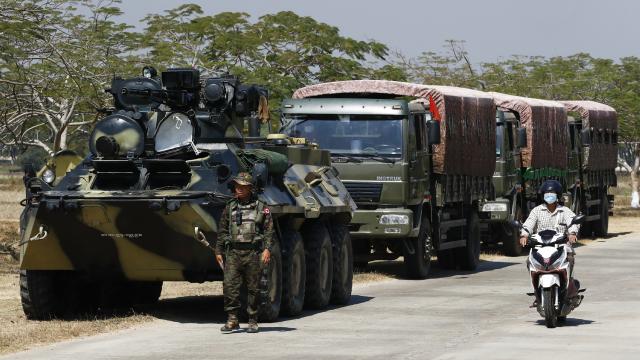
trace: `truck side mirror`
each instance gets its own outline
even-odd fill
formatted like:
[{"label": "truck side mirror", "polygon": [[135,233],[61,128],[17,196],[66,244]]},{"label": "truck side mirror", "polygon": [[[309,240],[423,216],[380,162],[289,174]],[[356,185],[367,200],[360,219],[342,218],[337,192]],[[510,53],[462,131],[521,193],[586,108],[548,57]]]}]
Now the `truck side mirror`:
[{"label": "truck side mirror", "polygon": [[527,135],[526,128],[520,126],[517,130],[517,147],[519,148],[523,148],[527,147]]},{"label": "truck side mirror", "polygon": [[441,140],[440,135],[440,122],[435,120],[428,120],[427,123],[427,129],[428,141],[429,145],[431,145],[440,144]]},{"label": "truck side mirror", "polygon": [[581,142],[583,146],[587,147],[591,145],[591,133],[590,129],[586,128],[582,130],[581,131]]}]

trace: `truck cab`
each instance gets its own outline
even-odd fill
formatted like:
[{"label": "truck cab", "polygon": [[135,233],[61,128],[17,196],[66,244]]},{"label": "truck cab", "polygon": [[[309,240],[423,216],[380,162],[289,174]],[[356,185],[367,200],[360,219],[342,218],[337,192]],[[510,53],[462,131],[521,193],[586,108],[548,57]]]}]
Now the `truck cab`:
[{"label": "truck cab", "polygon": [[[426,121],[430,117],[419,104],[409,104],[406,100],[386,99],[362,99],[337,98],[331,99],[284,100],[282,116],[283,124],[282,131],[291,137],[302,137],[331,152],[332,165],[338,170],[341,179],[358,207],[350,225],[351,234],[355,247],[365,247],[359,242],[381,238],[389,240],[377,246],[377,250],[388,254],[380,257],[389,259],[398,257],[387,251],[387,246],[401,253],[401,246],[394,240],[417,234],[414,209],[422,204],[424,196],[428,194],[427,186],[429,162],[427,154]],[[372,257],[356,255],[356,262],[367,262]]]}]

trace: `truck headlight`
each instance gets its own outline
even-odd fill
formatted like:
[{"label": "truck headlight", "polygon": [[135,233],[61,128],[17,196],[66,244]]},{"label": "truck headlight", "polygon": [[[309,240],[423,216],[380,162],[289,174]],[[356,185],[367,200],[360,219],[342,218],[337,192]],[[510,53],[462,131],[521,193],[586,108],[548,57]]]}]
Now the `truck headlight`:
[{"label": "truck headlight", "polygon": [[504,212],[508,210],[507,208],[507,204],[505,203],[487,203],[483,205],[482,210],[484,212]]},{"label": "truck headlight", "polygon": [[43,172],[42,177],[42,178],[47,184],[51,184],[54,182],[55,178],[55,174],[51,169],[47,169]]},{"label": "truck headlight", "polygon": [[409,216],[405,215],[391,214],[385,214],[380,217],[379,224],[386,225],[405,225],[409,224]]}]

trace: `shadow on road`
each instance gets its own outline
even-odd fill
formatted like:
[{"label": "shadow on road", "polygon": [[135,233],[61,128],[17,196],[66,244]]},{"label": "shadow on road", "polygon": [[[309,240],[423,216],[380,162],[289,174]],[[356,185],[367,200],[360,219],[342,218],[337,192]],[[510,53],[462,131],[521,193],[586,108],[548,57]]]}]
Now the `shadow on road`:
[{"label": "shadow on road", "polygon": [[[558,326],[561,327],[575,327],[583,325],[589,325],[595,323],[595,321],[593,320],[566,317],[568,318],[563,322],[558,322]],[[542,319],[535,321],[536,325],[540,325],[545,326],[545,321]]]},{"label": "shadow on road", "polygon": [[[473,271],[453,270],[446,270],[439,267],[436,261],[432,261],[431,270],[427,279],[434,279],[465,275],[469,275],[477,273],[496,270],[515,265],[520,265],[520,261],[516,262],[494,261],[487,261],[481,260],[477,269]],[[405,279],[405,271],[403,262],[399,260],[394,260],[392,261],[377,261],[369,263],[367,267],[362,269],[356,270],[362,273],[371,272],[375,272],[394,278],[401,279]]]},{"label": "shadow on road", "polygon": [[[226,320],[226,314],[223,309],[224,305],[224,299],[222,295],[213,295],[209,296],[188,296],[164,299],[153,305],[139,306],[138,310],[144,313],[155,317],[161,319],[183,323],[198,323],[202,324],[215,323],[223,324]],[[302,318],[338,308],[357,305],[371,300],[373,297],[358,295],[352,295],[350,303],[346,305],[331,305],[324,309],[320,310],[305,310],[301,315],[293,317],[280,317],[277,321],[287,321],[293,319]],[[279,332],[296,330],[294,328],[261,326],[261,331],[268,331]],[[241,320],[247,316],[241,317]]]},{"label": "shadow on road", "polygon": [[617,237],[633,233],[630,231],[623,231],[621,232],[612,232],[608,233],[608,235],[603,239],[608,239]]}]

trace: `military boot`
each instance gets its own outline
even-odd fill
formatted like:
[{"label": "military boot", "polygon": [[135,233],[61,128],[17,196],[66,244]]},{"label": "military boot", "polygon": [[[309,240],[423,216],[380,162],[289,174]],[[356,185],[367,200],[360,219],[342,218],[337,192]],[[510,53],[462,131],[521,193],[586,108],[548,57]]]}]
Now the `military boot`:
[{"label": "military boot", "polygon": [[248,327],[246,331],[248,333],[255,333],[259,332],[259,327],[257,322],[256,319],[249,319],[248,323]]},{"label": "military boot", "polygon": [[227,321],[223,327],[219,330],[223,333],[230,333],[235,331],[239,329],[239,324],[237,316],[234,314],[229,314],[228,317]]}]

